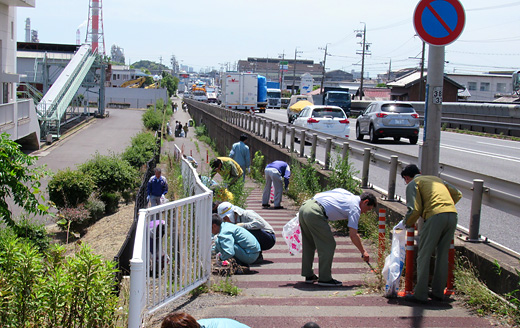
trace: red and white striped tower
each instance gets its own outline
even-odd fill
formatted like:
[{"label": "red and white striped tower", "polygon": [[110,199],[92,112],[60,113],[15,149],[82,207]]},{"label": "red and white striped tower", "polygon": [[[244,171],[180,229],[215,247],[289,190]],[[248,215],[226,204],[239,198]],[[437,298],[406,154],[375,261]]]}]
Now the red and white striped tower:
[{"label": "red and white striped tower", "polygon": [[92,47],[92,51],[105,56],[104,30],[103,27],[102,0],[89,0],[89,17],[88,22],[86,39],[86,43],[91,43]]}]

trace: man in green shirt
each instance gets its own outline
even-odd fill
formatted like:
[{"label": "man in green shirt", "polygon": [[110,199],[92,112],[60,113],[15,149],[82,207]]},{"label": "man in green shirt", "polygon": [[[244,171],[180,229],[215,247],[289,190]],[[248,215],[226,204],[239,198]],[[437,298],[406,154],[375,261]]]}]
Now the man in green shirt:
[{"label": "man in green shirt", "polygon": [[[419,233],[419,244],[417,260],[417,283],[414,290],[414,295],[408,295],[406,299],[414,302],[423,303],[427,301],[428,297],[437,301],[443,300],[448,274],[448,255],[451,242],[454,236],[458,218],[455,204],[461,199],[462,195],[455,187],[435,176],[421,175],[418,167],[411,163],[402,170],[401,175],[407,184],[406,191],[406,198],[407,212],[404,220],[407,227],[413,227],[420,216],[424,219],[424,223]],[[430,268],[430,257],[436,252],[435,268],[432,283],[432,290],[428,293],[428,284]]]}]

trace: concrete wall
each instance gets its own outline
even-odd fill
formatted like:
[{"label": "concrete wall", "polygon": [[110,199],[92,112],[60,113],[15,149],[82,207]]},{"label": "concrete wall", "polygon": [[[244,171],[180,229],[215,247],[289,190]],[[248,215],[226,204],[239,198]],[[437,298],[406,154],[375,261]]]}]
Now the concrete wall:
[{"label": "concrete wall", "polygon": [[[159,98],[162,98],[166,104],[168,98],[167,89],[155,89],[133,88],[113,88],[107,87],[105,90],[105,106],[108,110],[110,108],[109,104],[112,102],[117,103],[126,103],[130,104],[130,108],[147,108],[148,105],[154,105]],[[85,94],[85,100],[97,102],[98,98],[97,93],[90,92]],[[81,87],[79,93],[84,93],[85,89]]]}]

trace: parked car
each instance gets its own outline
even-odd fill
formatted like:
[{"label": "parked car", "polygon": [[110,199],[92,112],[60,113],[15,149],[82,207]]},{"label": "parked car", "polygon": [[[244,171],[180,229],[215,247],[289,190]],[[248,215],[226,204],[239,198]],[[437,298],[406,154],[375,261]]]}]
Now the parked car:
[{"label": "parked car", "polygon": [[356,124],[356,140],[362,140],[367,133],[370,137],[370,142],[375,143],[381,138],[389,137],[393,137],[395,141],[399,141],[401,137],[408,138],[411,144],[417,144],[420,125],[419,116],[411,104],[405,102],[385,101],[371,102],[368,107],[358,116]]},{"label": "parked car", "polygon": [[349,138],[350,123],[346,115],[341,107],[335,106],[309,105],[303,109],[293,123],[294,125],[326,133],[337,136]]}]

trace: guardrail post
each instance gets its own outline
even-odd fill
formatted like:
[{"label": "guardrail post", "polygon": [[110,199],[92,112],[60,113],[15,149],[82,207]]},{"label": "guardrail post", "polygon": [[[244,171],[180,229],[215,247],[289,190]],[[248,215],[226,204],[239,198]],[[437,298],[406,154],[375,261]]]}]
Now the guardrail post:
[{"label": "guardrail post", "polygon": [[279,134],[279,124],[277,123],[275,123],[275,129],[274,144],[276,145],[278,144]]},{"label": "guardrail post", "polygon": [[406,257],[405,261],[406,265],[405,278],[405,289],[403,292],[399,292],[398,295],[400,296],[413,295],[413,285],[414,263],[414,236],[415,228],[411,227],[406,230],[407,241],[406,244]]},{"label": "guardrail post", "polygon": [[331,152],[332,142],[332,138],[328,138],[330,137],[326,138],[326,142],[325,157],[325,169],[328,170],[330,166]]},{"label": "guardrail post", "polygon": [[311,156],[311,161],[314,162],[316,158],[316,152],[318,137],[318,135],[314,133],[312,136]]},{"label": "guardrail post", "polygon": [[249,119],[248,127],[248,131],[252,131],[253,129],[253,124],[255,116],[250,116]]},{"label": "guardrail post", "polygon": [[268,141],[272,141],[273,140],[272,135],[272,130],[273,122],[270,121],[268,124]]},{"label": "guardrail post", "polygon": [[304,157],[305,147],[305,142],[306,134],[305,130],[302,130],[300,136],[300,152],[299,156],[302,157]]},{"label": "guardrail post", "polygon": [[448,272],[447,287],[444,292],[445,295],[453,295],[454,293],[454,272],[453,274],[455,263],[455,251],[454,240],[452,239],[450,246],[448,260]]},{"label": "guardrail post", "polygon": [[362,188],[367,188],[368,186],[369,165],[370,161],[370,148],[364,148],[363,164],[362,175]]},{"label": "guardrail post", "polygon": [[281,147],[282,149],[286,147],[286,139],[287,129],[286,125],[283,125],[282,128],[282,136]]},{"label": "guardrail post", "polygon": [[260,134],[259,130],[260,132],[260,122],[259,124],[260,118],[258,117],[254,117],[254,131],[255,135],[259,135]]},{"label": "guardrail post", "polygon": [[467,241],[476,242],[480,242],[480,237],[479,232],[481,213],[481,209],[483,193],[483,187],[484,181],[480,179],[474,179],[473,181],[471,209],[469,229],[469,235]]},{"label": "guardrail post", "polygon": [[346,160],[344,159],[348,157],[349,146],[349,142],[344,142],[342,148],[342,160]]},{"label": "guardrail post", "polygon": [[386,209],[381,208],[380,210],[379,208],[379,235],[378,256],[378,267],[381,272],[384,266],[386,242],[385,240],[386,228]]},{"label": "guardrail post", "polygon": [[263,132],[262,137],[265,138],[266,138],[267,132],[266,134],[267,128],[267,122],[266,120],[262,120],[263,124]]},{"label": "guardrail post", "polygon": [[396,179],[397,168],[398,160],[398,156],[394,155],[392,155],[390,159],[390,164],[388,188],[388,193],[387,200],[391,201],[395,200]]},{"label": "guardrail post", "polygon": [[290,152],[293,153],[295,149],[294,147],[295,133],[295,128],[293,127],[291,127],[290,132]]}]

